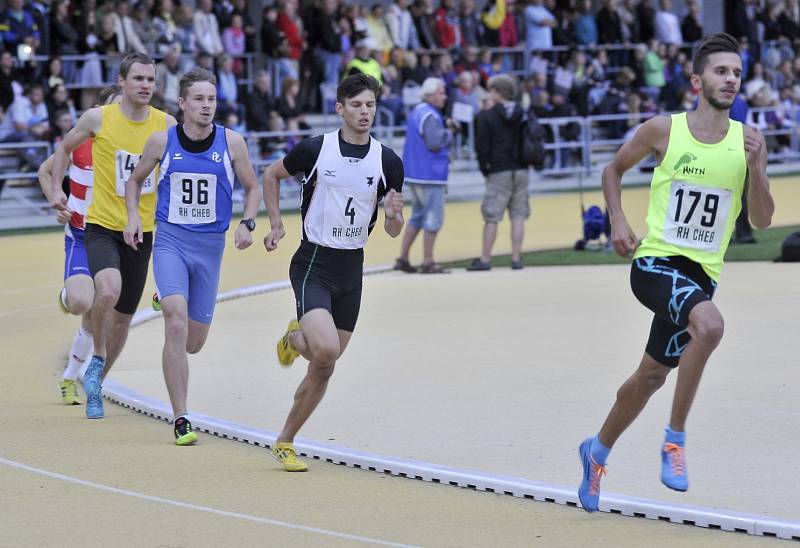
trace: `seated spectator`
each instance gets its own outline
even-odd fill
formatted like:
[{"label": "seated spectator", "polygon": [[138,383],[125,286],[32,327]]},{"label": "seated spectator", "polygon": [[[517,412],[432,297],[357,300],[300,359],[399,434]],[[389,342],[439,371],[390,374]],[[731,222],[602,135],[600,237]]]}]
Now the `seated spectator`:
[{"label": "seated spectator", "polygon": [[222,125],[227,128],[240,133],[244,133],[246,130],[245,126],[241,123],[239,117],[235,112],[231,111],[225,117],[222,121]]},{"label": "seated spectator", "polygon": [[431,71],[420,66],[418,57],[416,53],[412,51],[405,52],[401,76],[403,82],[414,82],[420,85],[431,75]]},{"label": "seated spectator", "polygon": [[278,101],[277,110],[284,122],[286,129],[292,131],[310,129],[310,126],[305,122],[304,113],[299,109],[298,97],[300,90],[300,85],[297,80],[290,78],[286,78],[282,83],[282,94]]},{"label": "seated spectator", "polygon": [[221,118],[224,118],[228,112],[239,112],[241,108],[238,102],[239,95],[238,90],[238,84],[236,75],[233,71],[233,58],[229,55],[224,53],[218,57],[217,64],[217,110]]},{"label": "seated spectator", "polygon": [[57,110],[54,115],[52,125],[52,130],[50,136],[50,140],[54,145],[58,145],[62,141],[64,137],[72,128],[74,124],[74,119],[72,114],[67,110]]},{"label": "seated spectator", "polygon": [[153,96],[153,102],[155,106],[173,115],[179,114],[178,98],[180,93],[180,88],[179,84],[182,73],[180,65],[180,57],[177,49],[171,49],[166,52],[164,59],[156,65],[156,84]]},{"label": "seated spectator", "polygon": [[2,51],[0,54],[0,111],[6,112],[15,99],[23,94],[24,90],[24,85],[22,77],[14,67],[14,58],[10,51]]},{"label": "seated spectator", "polygon": [[[551,100],[552,106],[547,113],[549,117],[555,118],[574,117],[578,115],[577,110],[573,104],[568,101],[566,95],[557,91],[552,96]],[[574,157],[580,155],[580,147],[576,148],[562,148],[554,151],[555,160],[554,165],[556,167],[565,168],[573,164]],[[558,126],[558,135],[561,142],[579,141],[581,130],[580,125],[576,122],[570,122],[565,124]]]},{"label": "seated spectator", "polygon": [[436,57],[433,63],[433,77],[438,78],[444,81],[446,85],[446,89],[450,90],[457,75],[454,69],[452,58],[449,53],[445,52]]},{"label": "seated spectator", "polygon": [[271,113],[275,111],[275,107],[274,100],[271,93],[271,78],[268,72],[261,70],[256,73],[255,78],[253,91],[245,97],[245,102],[246,124],[249,131],[269,131],[271,123]]},{"label": "seated spectator", "polygon": [[[474,74],[470,71],[464,71],[459,74],[454,82],[455,86],[451,95],[452,103],[463,103],[471,106],[475,115],[481,110],[480,99],[476,86],[476,80]],[[462,129],[467,129],[462,126]]]},{"label": "seated spectator", "polygon": [[743,85],[743,91],[748,102],[752,103],[754,97],[764,86],[768,84],[765,78],[765,73],[763,65],[759,62],[753,64],[751,77]]},{"label": "seated spectator", "polygon": [[[35,84],[30,86],[24,95],[14,100],[0,123],[0,142],[15,142],[36,141],[46,139],[50,124],[48,111],[44,99],[44,92],[41,85]],[[24,163],[23,168],[37,169],[46,158],[46,149],[41,147],[26,149],[19,149],[18,154]]]},{"label": "seated spectator", "polygon": [[472,72],[475,80],[475,85],[486,86],[488,82],[489,75],[483,71],[478,55],[479,55],[479,50],[474,47],[466,47],[453,68],[458,73],[468,71]]},{"label": "seated spectator", "polygon": [[50,124],[55,127],[56,125],[56,113],[66,112],[71,116],[70,123],[70,127],[77,122],[77,113],[73,102],[65,85],[59,84],[50,90],[47,99],[47,110],[51,115]]},{"label": "seated spectator", "polygon": [[62,61],[60,56],[53,56],[48,61],[47,67],[42,78],[42,84],[46,93],[50,93],[53,88],[59,85],[63,85],[66,83],[66,79],[64,78]]}]

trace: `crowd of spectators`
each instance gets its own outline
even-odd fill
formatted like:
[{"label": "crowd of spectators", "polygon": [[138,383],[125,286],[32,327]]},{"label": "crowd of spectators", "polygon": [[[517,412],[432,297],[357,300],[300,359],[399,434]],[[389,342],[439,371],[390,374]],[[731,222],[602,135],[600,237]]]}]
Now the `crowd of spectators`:
[{"label": "crowd of spectators", "polygon": [[[490,76],[511,72],[522,75],[520,104],[543,118],[595,114],[628,114],[627,118],[604,124],[610,137],[623,137],[644,118],[658,112],[690,108],[694,101],[690,84],[692,44],[703,36],[703,15],[698,0],[688,0],[680,12],[663,0],[579,0],[489,0],[480,10],[474,0],[397,0],[389,5],[346,3],[341,0],[316,0],[301,7],[298,0],[277,0],[263,8],[261,20],[256,22],[246,0],[138,0],[54,0],[48,4],[35,0],[6,0],[0,12],[0,138],[59,139],[68,114],[73,123],[77,112],[93,105],[97,88],[114,78],[121,55],[135,50],[158,58],[155,105],[177,115],[178,83],[181,73],[197,64],[218,74],[220,121],[251,132],[307,129],[304,113],[331,109],[331,91],[343,75],[358,71],[374,75],[383,83],[381,102],[399,125],[416,97],[414,89],[429,77],[441,78],[447,85],[449,115],[455,104],[468,106],[474,114],[491,107],[491,96],[485,89]],[[795,124],[794,106],[800,102],[800,56],[800,11],[795,0],[743,0],[734,7],[732,34],[741,40],[745,64],[742,93],[751,106],[775,107],[772,115],[753,115],[750,122],[761,129]],[[557,129],[561,140],[575,139],[578,126],[566,124]],[[265,154],[287,143],[263,138],[261,147]],[[42,107],[48,124],[43,134],[39,129]],[[36,86],[40,86],[44,102],[35,104]],[[250,66],[242,55],[257,53]],[[48,62],[37,62],[33,56],[48,56]],[[35,112],[26,124],[18,118]],[[459,120],[464,121],[464,106],[459,106]],[[770,143],[773,148],[787,145],[783,141]],[[80,54],[80,61],[61,57]]]}]

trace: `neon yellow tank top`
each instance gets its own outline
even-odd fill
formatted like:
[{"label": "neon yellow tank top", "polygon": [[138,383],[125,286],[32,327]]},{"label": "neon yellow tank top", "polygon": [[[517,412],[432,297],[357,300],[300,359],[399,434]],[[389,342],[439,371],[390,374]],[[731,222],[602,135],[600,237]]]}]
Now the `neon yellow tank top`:
[{"label": "neon yellow tank top", "polygon": [[651,183],[647,221],[647,235],[633,257],[681,255],[702,265],[709,277],[718,282],[722,268],[724,256],[738,215],[741,210],[741,199],[747,172],[742,123],[732,120],[725,138],[717,144],[706,144],[695,139],[689,130],[686,113],[672,115],[669,140],[666,155],[654,172]]},{"label": "neon yellow tank top", "polygon": [[[102,119],[101,128],[93,141],[94,192],[92,201],[87,211],[86,222],[100,225],[111,230],[123,231],[127,223],[127,211],[125,203],[125,184],[140,158],[147,140],[153,133],[166,130],[166,113],[149,106],[148,118],[139,122],[128,119],[121,111],[119,104],[101,106]],[[143,185],[139,208],[139,213],[144,232],[153,231],[156,195],[155,193],[157,174],[154,169]]]}]

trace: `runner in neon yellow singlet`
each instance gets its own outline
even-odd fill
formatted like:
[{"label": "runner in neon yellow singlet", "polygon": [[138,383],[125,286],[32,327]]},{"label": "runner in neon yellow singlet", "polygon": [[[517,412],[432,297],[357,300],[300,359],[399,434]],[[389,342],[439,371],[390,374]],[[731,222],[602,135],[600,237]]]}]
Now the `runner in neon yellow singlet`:
[{"label": "runner in neon yellow singlet", "polygon": [[[678,492],[689,489],[685,452],[685,423],[706,363],[723,335],[723,318],[711,300],[720,276],[725,252],[741,207],[741,196],[746,184],[750,221],[760,229],[770,224],[774,208],[766,173],[767,153],[764,138],[755,130],[729,119],[729,110],[741,86],[742,65],[737,41],[725,33],[707,37],[698,48],[693,61],[692,85],[700,93],[697,111],[653,118],[643,124],[629,142],[624,144],[603,172],[603,188],[611,220],[613,248],[619,255],[633,258],[630,277],[633,294],[654,313],[649,339],[639,367],[617,392],[617,399],[597,436],[586,438],[579,449],[584,474],[578,492],[583,508],[590,512],[598,510],[600,483],[611,447],[642,410],[652,394],[662,386],[671,370],[680,367],[662,454],[661,482]],[[652,178],[647,219],[647,234],[641,244],[630,227],[621,206],[621,175],[653,153],[659,161]]]},{"label": "runner in neon yellow singlet", "polygon": [[[149,105],[155,86],[155,63],[145,54],[129,54],[121,62],[118,82],[122,90],[122,103],[90,109],[83,114],[55,151],[53,163],[53,174],[63,173],[72,150],[85,140],[92,139],[94,178],[94,194],[86,215],[86,245],[88,262],[95,286],[95,299],[92,316],[94,354],[84,376],[84,387],[87,397],[86,418],[102,418],[104,414],[101,392],[102,381],[124,346],[132,316],[138,305],[146,280],[152,237],[156,173],[152,173],[148,199],[142,199],[139,213],[144,225],[144,241],[136,252],[125,244],[122,233],[127,223],[127,211],[124,198],[126,183],[144,149],[144,144],[152,133],[164,130],[176,123],[173,117]],[[51,206],[58,210],[66,209],[66,198],[60,188],[60,177],[53,177]]]}]

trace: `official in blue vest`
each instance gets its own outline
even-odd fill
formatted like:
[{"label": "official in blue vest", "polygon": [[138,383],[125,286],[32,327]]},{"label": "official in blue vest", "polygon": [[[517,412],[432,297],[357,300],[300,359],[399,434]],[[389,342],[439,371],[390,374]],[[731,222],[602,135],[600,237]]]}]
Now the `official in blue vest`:
[{"label": "official in blue vest", "polygon": [[[405,272],[436,273],[450,272],[434,261],[433,250],[436,237],[443,224],[444,216],[444,199],[449,169],[449,147],[453,138],[453,131],[457,131],[458,124],[443,117],[442,112],[447,100],[445,82],[437,78],[426,78],[421,87],[422,102],[411,111],[408,117],[403,157],[405,172],[405,185],[412,199],[412,213],[407,223],[399,257],[394,268]],[[424,231],[424,256],[422,265],[418,269],[409,263],[409,250],[420,231]]]}]

